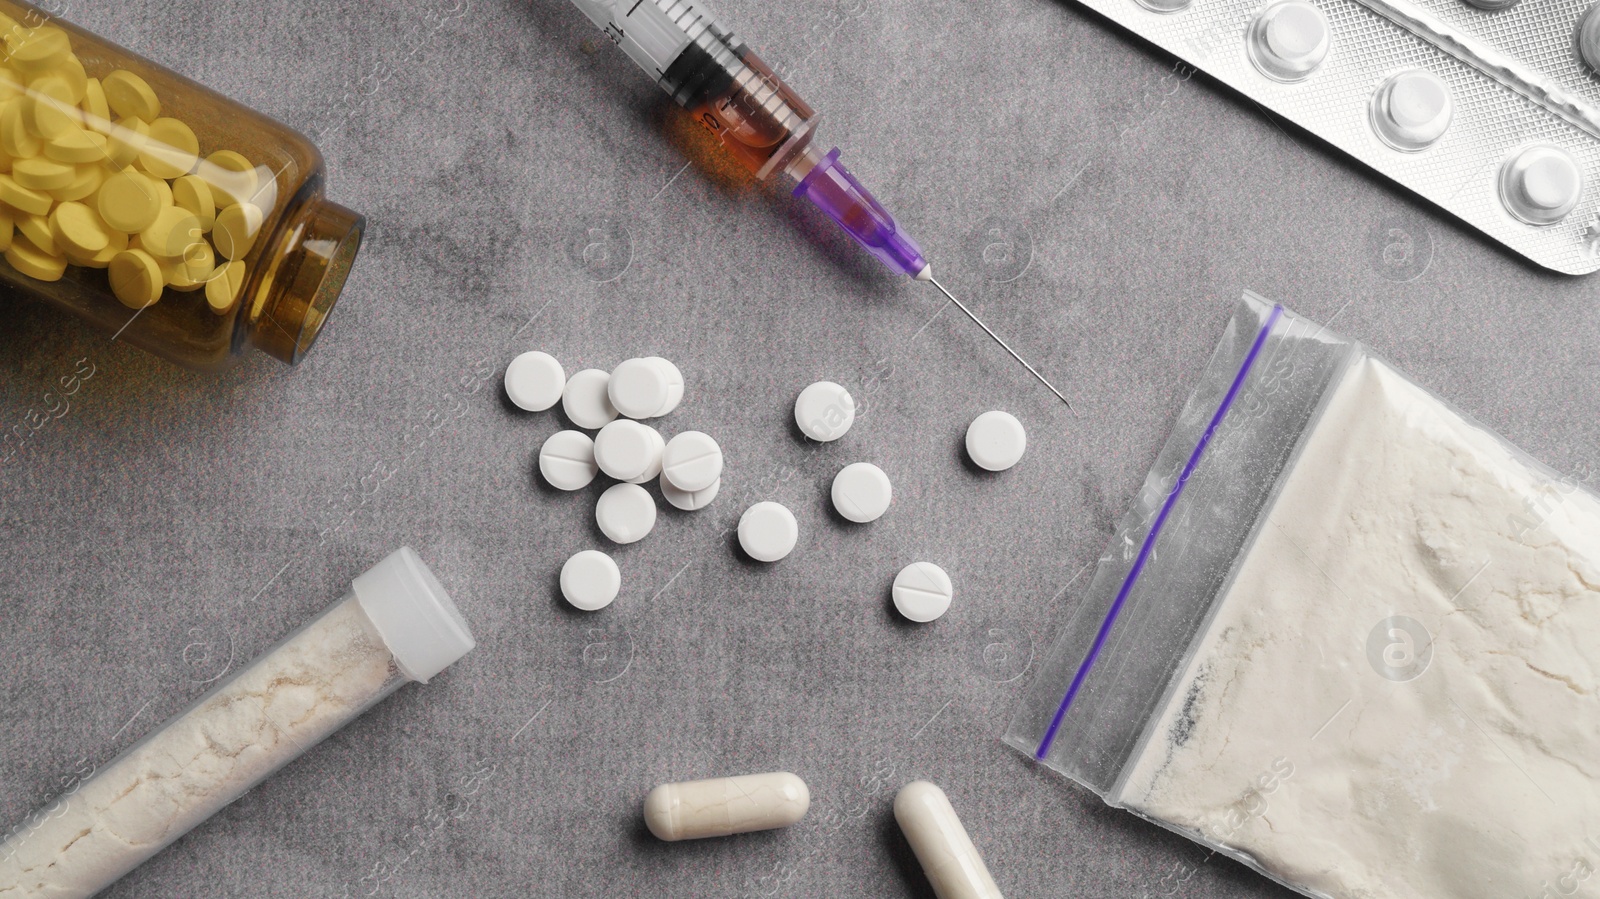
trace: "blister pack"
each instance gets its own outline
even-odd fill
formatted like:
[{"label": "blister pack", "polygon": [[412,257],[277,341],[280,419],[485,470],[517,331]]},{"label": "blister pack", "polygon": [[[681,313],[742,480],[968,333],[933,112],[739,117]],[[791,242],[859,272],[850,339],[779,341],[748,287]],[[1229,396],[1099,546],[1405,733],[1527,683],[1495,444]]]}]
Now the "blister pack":
[{"label": "blister pack", "polygon": [[1470,0],[1372,0],[1081,0],[1090,7],[1301,126],[1542,266],[1569,274],[1586,274],[1600,267],[1600,84],[1600,5],[1590,0]]}]

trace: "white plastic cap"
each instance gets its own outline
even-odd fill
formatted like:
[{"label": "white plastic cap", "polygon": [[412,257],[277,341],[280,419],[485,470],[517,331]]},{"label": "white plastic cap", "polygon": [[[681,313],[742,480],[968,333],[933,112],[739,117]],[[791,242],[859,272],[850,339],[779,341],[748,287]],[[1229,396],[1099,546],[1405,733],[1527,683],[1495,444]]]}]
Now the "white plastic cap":
[{"label": "white plastic cap", "polygon": [[467,624],[438,580],[410,547],[402,547],[353,580],[352,588],[363,610],[376,628],[404,674],[410,679],[424,683],[474,648],[476,643]]}]

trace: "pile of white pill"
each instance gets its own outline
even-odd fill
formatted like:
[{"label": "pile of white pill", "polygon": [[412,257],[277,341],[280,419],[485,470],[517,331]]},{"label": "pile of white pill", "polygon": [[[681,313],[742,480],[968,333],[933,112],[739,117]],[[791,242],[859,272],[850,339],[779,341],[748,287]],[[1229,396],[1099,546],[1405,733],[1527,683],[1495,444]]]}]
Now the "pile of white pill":
[{"label": "pile of white pill", "polygon": [[[504,383],[507,396],[520,409],[542,413],[559,403],[566,417],[577,429],[561,430],[544,441],[538,456],[539,475],[554,488],[573,492],[588,487],[600,473],[618,482],[602,492],[595,509],[596,524],[608,540],[624,545],[640,541],[654,529],[657,519],[656,502],[643,485],[658,479],[664,499],[677,508],[688,511],[706,508],[718,494],[724,455],[715,439],[701,431],[685,431],[668,440],[644,419],[658,419],[676,410],[684,398],[684,377],[675,364],[658,356],[628,359],[609,372],[586,368],[568,378],[559,362],[547,353],[532,351],[517,356],[506,369]],[[564,598],[576,608],[590,612],[608,606],[620,593],[621,574],[613,558],[598,550],[584,550],[569,558],[561,570],[560,585]]]},{"label": "pile of white pill", "polygon": [[[557,359],[536,350],[516,356],[505,372],[505,392],[513,404],[526,411],[543,412],[558,404],[576,429],[561,430],[544,441],[537,460],[540,474],[552,487],[569,492],[586,488],[601,474],[616,481],[600,495],[595,511],[596,523],[606,538],[622,546],[649,536],[658,521],[656,501],[644,485],[656,480],[665,501],[682,511],[706,508],[719,493],[724,463],[722,448],[712,436],[692,429],[667,439],[645,420],[658,419],[677,409],[684,397],[684,376],[675,364],[658,356],[627,359],[610,372],[587,368],[568,378]],[[831,480],[831,504],[840,517],[853,525],[871,524],[886,515],[894,501],[890,477],[875,463],[859,461],[844,465]],[[739,547],[748,558],[759,563],[776,563],[791,554],[799,542],[799,523],[790,509],[775,501],[758,501],[742,513],[736,530]],[[804,438],[829,445],[844,437],[856,421],[857,405],[847,388],[832,381],[818,381],[801,390],[794,404],[794,420]],[[981,413],[966,430],[965,451],[975,466],[989,472],[1003,472],[1017,465],[1026,451],[1026,431],[1015,415],[999,410]],[[914,562],[899,572],[891,589],[894,606],[906,620],[921,623],[935,621],[949,609],[955,590],[947,571],[929,562]],[[564,564],[559,582],[563,596],[575,608],[591,612],[608,606],[620,594],[621,574],[613,558],[592,548],[575,554]]]}]

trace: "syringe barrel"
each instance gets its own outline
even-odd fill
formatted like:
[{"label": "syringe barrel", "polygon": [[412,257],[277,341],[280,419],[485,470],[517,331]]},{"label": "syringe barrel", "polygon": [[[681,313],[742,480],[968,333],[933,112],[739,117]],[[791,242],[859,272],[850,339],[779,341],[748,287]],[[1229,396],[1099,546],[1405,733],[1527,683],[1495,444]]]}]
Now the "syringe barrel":
[{"label": "syringe barrel", "polygon": [[746,44],[708,12],[703,4],[686,0],[574,0],[622,49],[703,126],[713,133],[734,157],[761,180],[782,169],[808,145],[817,115]]}]

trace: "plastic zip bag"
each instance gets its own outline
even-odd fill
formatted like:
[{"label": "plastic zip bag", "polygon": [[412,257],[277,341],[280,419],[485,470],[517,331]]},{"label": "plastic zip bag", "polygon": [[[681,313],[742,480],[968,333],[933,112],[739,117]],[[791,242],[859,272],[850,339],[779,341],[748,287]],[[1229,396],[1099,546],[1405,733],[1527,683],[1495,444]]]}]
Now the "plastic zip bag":
[{"label": "plastic zip bag", "polygon": [[1240,861],[1309,896],[1480,899],[1571,895],[1600,869],[1600,500],[1573,478],[1562,478],[1416,384],[1361,345],[1247,293],[1075,612],[1029,688],[1006,734],[1006,742],[1122,807]]}]

